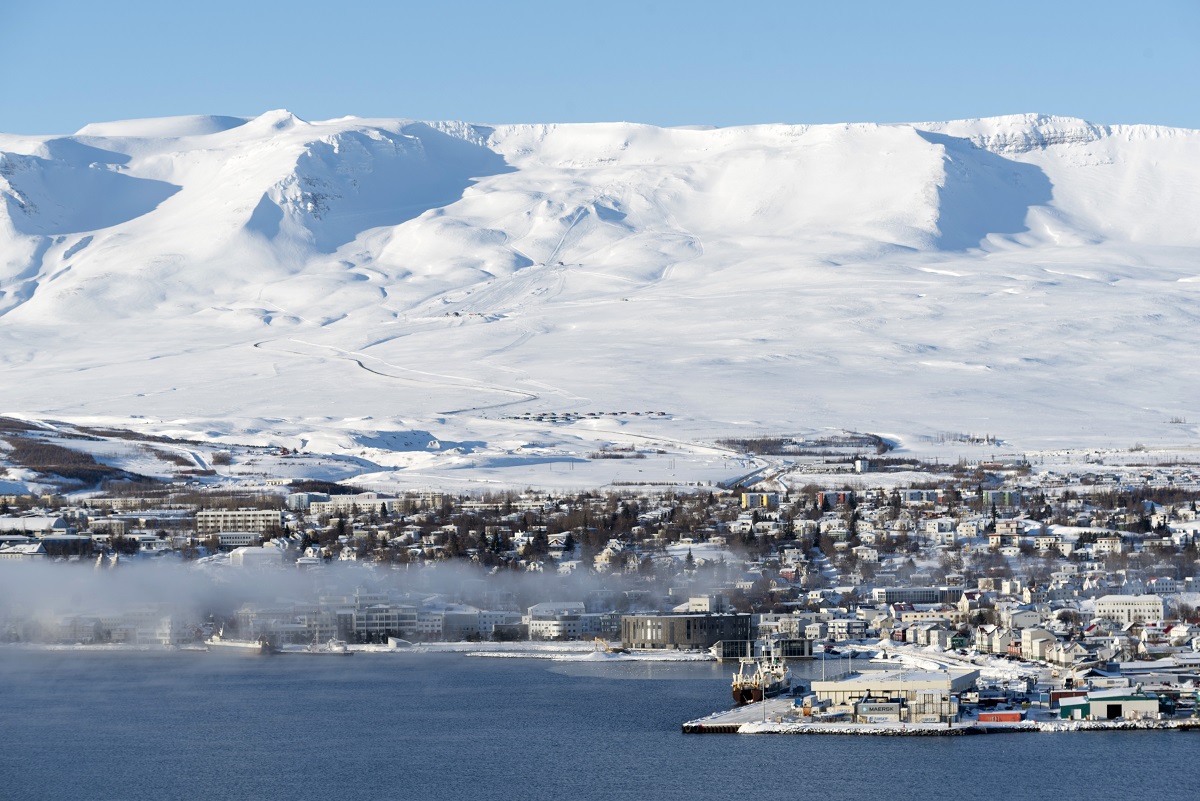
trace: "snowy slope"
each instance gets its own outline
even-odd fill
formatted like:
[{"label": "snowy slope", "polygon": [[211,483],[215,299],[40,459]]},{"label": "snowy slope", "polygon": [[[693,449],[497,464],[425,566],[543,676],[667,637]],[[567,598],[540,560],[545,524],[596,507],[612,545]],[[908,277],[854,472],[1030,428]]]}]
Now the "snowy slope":
[{"label": "snowy slope", "polygon": [[917,448],[925,435],[961,431],[997,435],[1018,448],[1140,442],[1195,444],[1196,291],[1200,288],[1200,131],[1109,125],[1038,115],[907,125],[759,126],[704,130],[624,124],[488,126],[349,118],[311,123],[276,110],[254,118],[186,117],[93,124],[68,137],[0,136],[0,412],[356,453],[407,472],[396,481],[441,483],[458,476],[527,484],[556,469],[579,471],[578,481],[632,480],[665,466],[585,458],[608,441],[668,450],[679,475],[708,479],[740,468],[707,444],[717,437],[841,428],[878,432]]}]

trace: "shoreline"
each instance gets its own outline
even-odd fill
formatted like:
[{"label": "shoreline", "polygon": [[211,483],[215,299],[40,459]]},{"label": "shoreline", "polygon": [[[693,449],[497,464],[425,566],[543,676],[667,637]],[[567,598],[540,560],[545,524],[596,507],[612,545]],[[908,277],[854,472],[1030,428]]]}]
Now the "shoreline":
[{"label": "shoreline", "polygon": [[[384,644],[346,644],[350,652],[373,654],[461,654],[465,656],[540,659],[594,659],[598,661],[618,661],[631,659],[635,661],[676,661],[699,662],[716,661],[708,653],[674,652],[635,652],[631,654],[617,654],[598,651],[592,641],[545,642],[533,641],[495,642],[453,641],[449,642],[420,642],[400,647],[394,647]],[[204,652],[210,650],[203,641],[173,645],[120,643],[80,643],[0,642],[0,650],[20,651],[158,653],[187,652]],[[289,643],[281,646],[282,653],[304,652],[308,645],[301,643]]]},{"label": "shoreline", "polygon": [[777,722],[737,724],[737,732],[725,732],[729,725],[711,724],[707,726],[697,721],[683,724],[685,733],[716,733],[802,735],[917,736],[961,736],[991,734],[1098,732],[1105,731],[1155,731],[1170,730],[1187,731],[1200,730],[1200,720],[1194,719],[1161,720],[1031,721],[1018,724],[980,724],[972,722],[957,724],[949,727],[939,724],[782,723]]}]

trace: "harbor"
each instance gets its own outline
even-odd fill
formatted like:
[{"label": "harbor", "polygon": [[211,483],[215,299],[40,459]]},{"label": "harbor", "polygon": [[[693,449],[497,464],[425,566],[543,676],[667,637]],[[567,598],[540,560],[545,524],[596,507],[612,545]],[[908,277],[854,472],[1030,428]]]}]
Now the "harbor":
[{"label": "harbor", "polygon": [[757,734],[869,736],[958,736],[986,734],[1083,732],[1088,731],[1144,731],[1161,730],[1200,731],[1200,720],[1193,718],[1090,720],[1061,719],[1049,712],[1012,722],[982,721],[976,716],[944,723],[900,722],[855,722],[851,720],[822,720],[797,714],[794,697],[778,697],[717,712],[702,718],[684,722],[681,727],[684,734]]},{"label": "harbor", "polygon": [[[683,734],[770,734],[912,736],[957,736],[1002,733],[1155,730],[1200,730],[1195,708],[1180,712],[1178,699],[1166,693],[1148,691],[1141,685],[1102,688],[1086,687],[1058,697],[1053,703],[1030,703],[1025,694],[1001,697],[979,689],[979,669],[944,668],[920,670],[892,669],[853,671],[838,676],[792,685],[772,697],[761,698],[682,723]],[[735,696],[742,675],[741,671],[733,677]]]}]

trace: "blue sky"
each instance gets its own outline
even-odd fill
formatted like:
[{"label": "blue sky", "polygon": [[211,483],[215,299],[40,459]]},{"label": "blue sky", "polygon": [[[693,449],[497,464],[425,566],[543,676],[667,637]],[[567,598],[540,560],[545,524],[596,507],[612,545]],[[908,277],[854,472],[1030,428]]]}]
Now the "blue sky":
[{"label": "blue sky", "polygon": [[1032,111],[1082,117],[1100,123],[1148,123],[1200,128],[1200,1],[1176,0],[1143,3],[1061,0],[1045,3],[893,2],[543,2],[539,0],[346,2],[187,0],[0,0],[0,48],[5,78],[0,96],[0,132],[69,133],[92,121],[195,113],[249,115],[283,107],[308,120],[354,115],[468,120],[473,122],[630,121],[662,125],[941,120]]}]

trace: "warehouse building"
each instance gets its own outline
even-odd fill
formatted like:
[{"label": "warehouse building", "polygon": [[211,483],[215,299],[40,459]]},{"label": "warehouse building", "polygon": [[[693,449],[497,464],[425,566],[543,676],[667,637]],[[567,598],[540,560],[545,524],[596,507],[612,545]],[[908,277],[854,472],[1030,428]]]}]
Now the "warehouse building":
[{"label": "warehouse building", "polygon": [[1134,720],[1148,718],[1156,718],[1163,709],[1162,699],[1154,693],[1143,692],[1140,685],[1134,689],[1123,687],[1090,691],[1085,695],[1059,699],[1059,714],[1061,719],[1090,720],[1112,720],[1117,719]]}]

